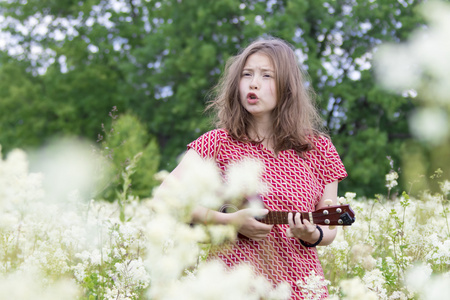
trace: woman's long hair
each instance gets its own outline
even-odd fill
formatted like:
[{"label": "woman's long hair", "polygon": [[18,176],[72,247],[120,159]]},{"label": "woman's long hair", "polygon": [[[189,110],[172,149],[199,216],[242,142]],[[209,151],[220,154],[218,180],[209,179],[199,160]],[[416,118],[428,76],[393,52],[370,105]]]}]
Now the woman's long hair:
[{"label": "woman's long hair", "polygon": [[277,100],[277,104],[272,113],[274,122],[272,141],[275,153],[285,150],[293,149],[300,154],[311,149],[312,145],[310,138],[324,134],[321,118],[314,104],[314,94],[311,89],[304,85],[306,73],[302,72],[297,58],[290,45],[280,39],[272,38],[270,39],[258,40],[252,43],[236,56],[229,59],[225,67],[225,71],[218,84],[213,91],[213,100],[207,105],[207,110],[213,110],[216,114],[216,126],[227,130],[231,136],[239,141],[260,143],[263,141],[258,137],[251,139],[249,132],[257,133],[252,115],[241,105],[239,94],[239,84],[243,68],[248,57],[255,53],[267,54],[273,65],[275,73]]}]

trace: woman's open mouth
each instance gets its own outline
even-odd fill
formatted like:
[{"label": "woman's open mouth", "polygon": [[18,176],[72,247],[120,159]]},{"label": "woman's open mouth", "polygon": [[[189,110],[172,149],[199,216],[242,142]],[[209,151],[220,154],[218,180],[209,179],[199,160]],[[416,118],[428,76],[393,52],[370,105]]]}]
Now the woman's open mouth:
[{"label": "woman's open mouth", "polygon": [[256,94],[254,93],[248,93],[247,98],[248,103],[253,104],[257,102],[258,100],[258,98]]}]

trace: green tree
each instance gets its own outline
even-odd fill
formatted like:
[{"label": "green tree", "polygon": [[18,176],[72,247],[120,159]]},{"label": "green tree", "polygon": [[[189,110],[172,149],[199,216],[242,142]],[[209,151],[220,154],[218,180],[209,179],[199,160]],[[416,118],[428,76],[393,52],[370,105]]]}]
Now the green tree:
[{"label": "green tree", "polygon": [[117,198],[118,194],[122,192],[123,188],[124,179],[122,174],[134,163],[132,159],[136,159],[136,168],[130,178],[131,183],[127,188],[131,194],[144,198],[151,196],[152,190],[159,182],[153,177],[158,170],[160,161],[160,153],[158,144],[155,138],[149,135],[147,129],[138,118],[130,114],[122,114],[117,118],[112,111],[113,120],[110,130],[104,128],[104,135],[99,135],[99,142],[101,146],[101,152],[111,164],[110,170],[111,178],[105,188],[101,193],[101,196],[111,201]]},{"label": "green tree", "polygon": [[28,62],[13,60],[3,56],[0,71],[0,143],[5,153],[12,148],[23,147],[32,144],[39,144],[43,136],[46,126],[46,113],[48,110],[49,103],[42,101],[43,89],[40,79],[35,77],[26,70],[29,66]]},{"label": "green tree", "polygon": [[[371,68],[372,55],[382,41],[403,41],[422,21],[414,11],[421,1],[361,0],[279,0],[275,1],[239,0],[204,1],[200,0],[124,1],[67,1],[63,2],[30,0],[24,4],[0,2],[0,12],[7,18],[2,28],[13,35],[24,50],[23,54],[13,56],[8,63],[28,65],[21,70],[30,83],[20,87],[22,94],[32,94],[36,102],[47,108],[46,119],[40,138],[60,133],[72,133],[95,139],[101,123],[105,123],[105,114],[114,104],[121,111],[129,111],[145,124],[150,135],[155,136],[161,149],[161,168],[170,170],[175,165],[177,156],[185,150],[185,145],[211,127],[208,117],[202,114],[208,93],[217,81],[226,60],[251,41],[261,36],[270,35],[282,38],[293,44],[301,62],[307,69],[327,126],[350,175],[340,186],[341,192],[352,191],[368,196],[384,191],[384,175],[391,169],[385,156],[391,156],[398,163],[402,146],[409,136],[405,118],[414,107],[408,95],[391,95],[377,87]],[[19,133],[14,125],[20,120],[13,115],[0,139],[5,149],[11,149],[11,137]],[[16,145],[37,145],[41,139],[24,135]],[[0,120],[4,117],[6,107],[16,104],[8,93],[5,97],[9,106],[0,101]],[[37,58],[30,54],[34,45],[49,49]],[[33,110],[27,118],[40,118],[41,111]],[[0,71],[10,82],[14,82],[13,75],[5,71]],[[34,28],[28,31],[18,30],[17,23]],[[32,124],[26,123],[22,132],[33,132]],[[47,63],[47,73],[37,72]],[[41,24],[47,24],[48,31],[38,29]],[[39,87],[39,93],[32,92]]]}]

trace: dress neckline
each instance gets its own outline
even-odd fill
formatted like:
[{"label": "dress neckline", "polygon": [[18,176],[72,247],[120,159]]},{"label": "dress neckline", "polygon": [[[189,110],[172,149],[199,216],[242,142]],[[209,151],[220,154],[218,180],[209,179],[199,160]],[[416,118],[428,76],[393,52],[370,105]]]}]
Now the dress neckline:
[{"label": "dress neckline", "polygon": [[261,150],[267,153],[272,157],[276,159],[278,158],[280,153],[276,154],[274,150],[268,148],[262,143],[257,143],[259,144],[254,143],[250,143],[252,144]]}]

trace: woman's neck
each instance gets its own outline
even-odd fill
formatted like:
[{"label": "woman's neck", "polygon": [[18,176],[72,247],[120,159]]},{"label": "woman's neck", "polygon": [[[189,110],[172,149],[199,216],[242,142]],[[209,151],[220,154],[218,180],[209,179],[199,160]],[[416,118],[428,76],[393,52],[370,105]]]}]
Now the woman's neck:
[{"label": "woman's neck", "polygon": [[255,124],[254,130],[256,131],[249,133],[253,136],[250,138],[260,140],[264,146],[268,149],[274,150],[273,149],[274,145],[273,144],[273,124],[271,120],[255,120],[254,126]]}]

